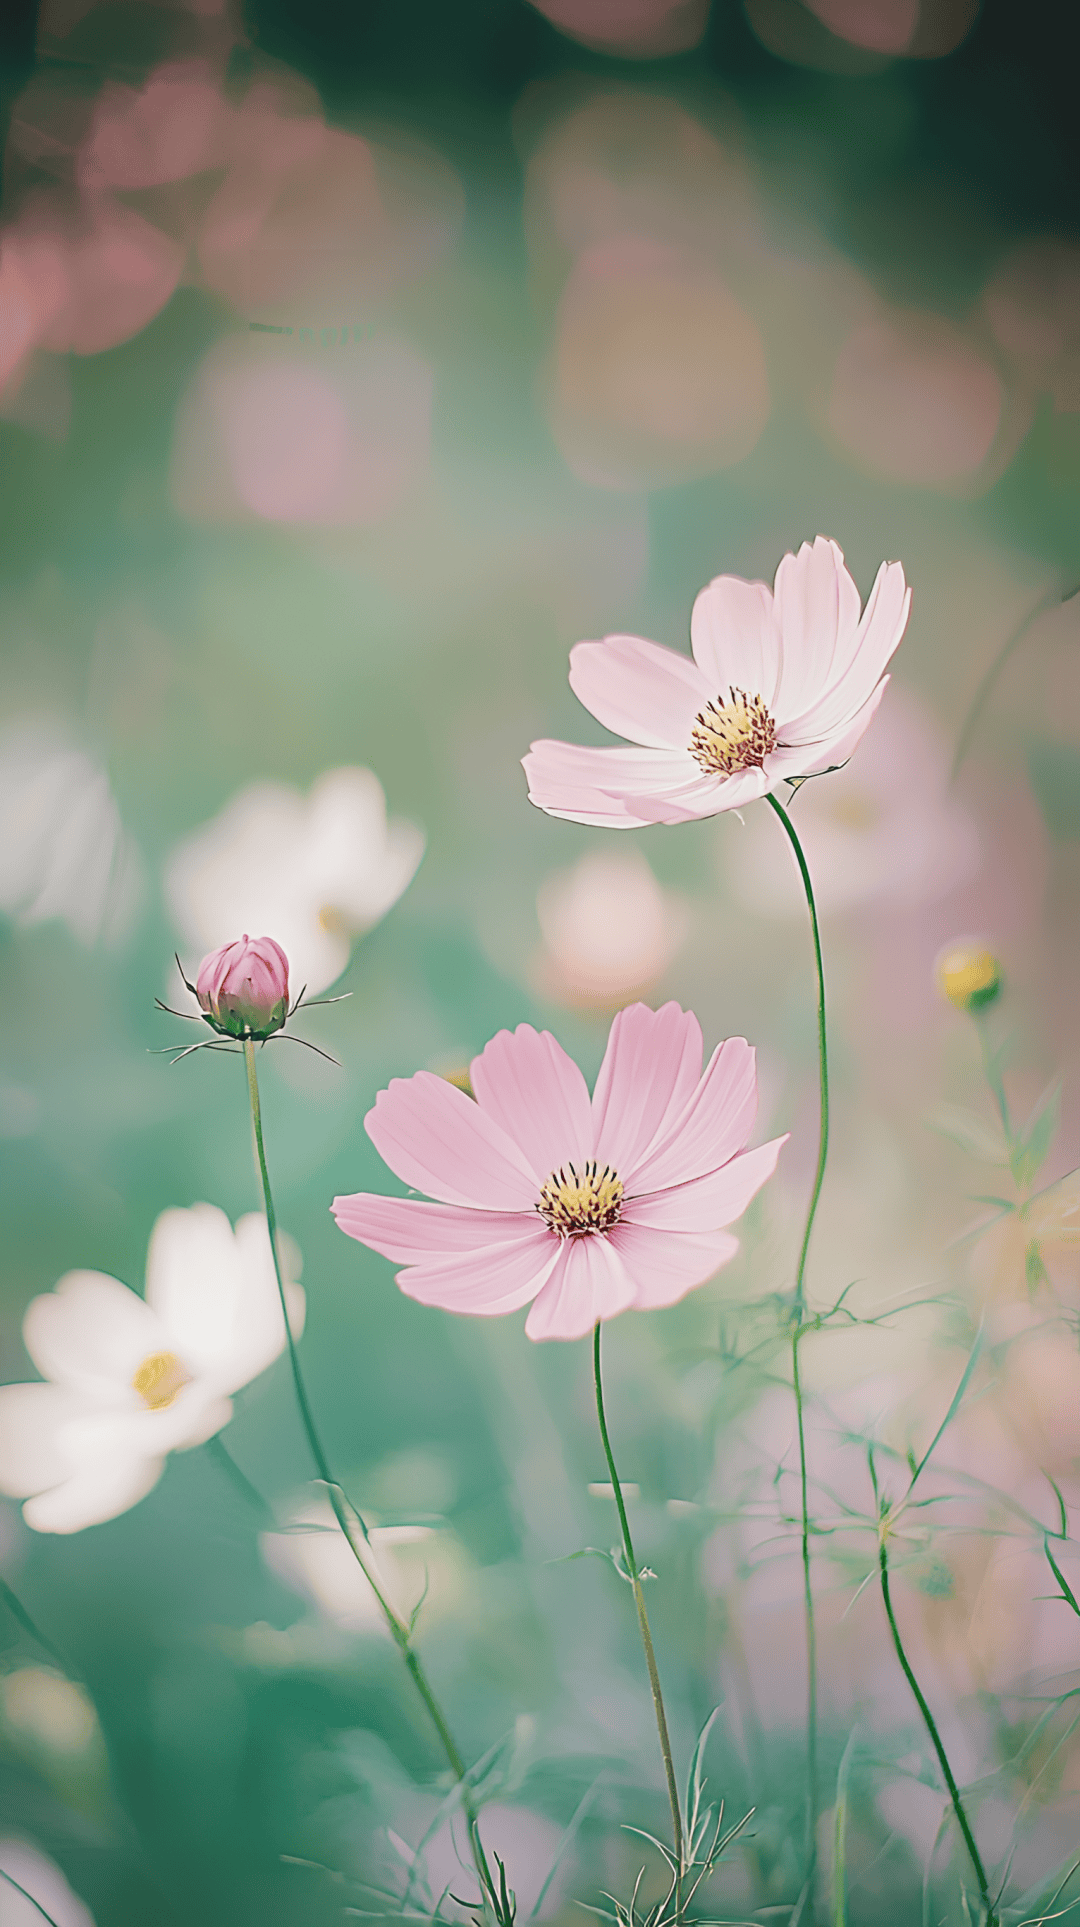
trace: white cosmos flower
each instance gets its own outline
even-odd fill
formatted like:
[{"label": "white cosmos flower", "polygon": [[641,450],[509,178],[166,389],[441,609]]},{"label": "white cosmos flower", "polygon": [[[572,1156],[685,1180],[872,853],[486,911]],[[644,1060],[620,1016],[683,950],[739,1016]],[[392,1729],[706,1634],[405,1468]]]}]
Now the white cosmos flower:
[{"label": "white cosmos flower", "polygon": [[353,939],[381,919],[409,884],[424,852],[425,834],[408,820],[387,818],[383,788],[371,769],[346,767],[321,774],[307,795],[284,783],[258,783],[239,792],[216,818],[179,843],[167,862],[164,885],[171,910],[184,939],[202,954],[231,941],[242,930],[271,933],[288,955],[292,985],[317,995],[347,968]]},{"label": "white cosmos flower", "polygon": [[55,726],[22,722],[11,727],[0,740],[0,909],[27,925],[62,918],[77,938],[89,945],[100,937],[117,942],[131,927],[141,889],[140,858],[125,831],[105,772]]},{"label": "white cosmos flower", "polygon": [[[91,1271],[70,1271],[53,1291],[33,1299],[23,1319],[24,1344],[45,1382],[0,1386],[0,1491],[27,1500],[22,1511],[29,1526],[41,1532],[72,1532],[117,1516],[143,1498],[159,1480],[168,1453],[205,1443],[232,1418],[231,1395],[267,1368],[285,1348],[286,1340],[265,1219],[256,1213],[241,1218],[234,1231],[225,1214],[213,1205],[163,1211],[155,1223],[148,1250],[145,1300],[109,1275]],[[305,1295],[297,1284],[286,1286],[294,1336],[303,1328]],[[282,1239],[282,1262],[295,1274],[299,1255]]]},{"label": "white cosmos flower", "polygon": [[0,1871],[8,1877],[0,1880],[0,1927],[42,1927],[42,1918],[51,1919],[57,1927],[95,1927],[94,1917],[81,1899],[74,1893],[59,1866],[36,1846],[18,1837],[0,1836]]}]

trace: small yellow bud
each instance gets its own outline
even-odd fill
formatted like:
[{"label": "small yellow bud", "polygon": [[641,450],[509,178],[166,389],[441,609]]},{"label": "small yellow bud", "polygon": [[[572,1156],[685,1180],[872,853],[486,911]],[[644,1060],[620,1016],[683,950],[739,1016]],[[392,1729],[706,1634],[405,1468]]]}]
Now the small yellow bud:
[{"label": "small yellow bud", "polygon": [[968,1012],[977,1011],[995,1000],[1001,988],[1002,978],[999,962],[988,948],[974,941],[960,940],[949,944],[939,955],[936,965],[937,980],[942,993],[956,1008]]}]

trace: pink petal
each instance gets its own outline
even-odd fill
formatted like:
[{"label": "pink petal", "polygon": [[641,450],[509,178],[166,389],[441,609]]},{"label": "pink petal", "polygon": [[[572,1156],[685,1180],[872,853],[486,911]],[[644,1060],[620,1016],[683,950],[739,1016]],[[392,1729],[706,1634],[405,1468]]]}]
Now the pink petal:
[{"label": "pink petal", "polygon": [[761,696],[767,707],[772,707],[780,671],[780,636],[771,592],[764,583],[723,575],[714,579],[695,599],[691,620],[691,639],[694,656],[709,687],[709,696],[726,695],[732,686]]},{"label": "pink petal", "polygon": [[571,650],[569,681],[577,697],[605,727],[635,743],[662,749],[687,750],[696,716],[713,693],[693,660],[650,641],[616,634],[601,641],[580,643]]},{"label": "pink petal", "polygon": [[755,1054],[744,1038],[728,1039],[718,1047],[695,1093],[644,1159],[634,1177],[634,1188],[638,1194],[665,1189],[717,1170],[745,1145],[752,1129],[757,1105]]},{"label": "pink petal", "polygon": [[545,739],[532,743],[529,754],[522,759],[529,783],[529,800],[549,814],[604,827],[641,827],[648,819],[636,814],[624,799],[630,794],[659,794],[679,788],[701,774],[689,754],[646,748],[597,748]]},{"label": "pink petal", "polygon": [[674,1237],[669,1233],[622,1221],[608,1236],[617,1248],[635,1288],[634,1307],[642,1310],[659,1308],[675,1303],[691,1290],[709,1280],[720,1267],[730,1261],[738,1249],[738,1239],[721,1230],[708,1237]]},{"label": "pink petal", "polygon": [[525,1326],[526,1335],[533,1340],[579,1338],[591,1330],[597,1321],[614,1317],[634,1303],[635,1287],[609,1236],[594,1234],[566,1241],[561,1250],[561,1260],[535,1300]]},{"label": "pink petal", "polygon": [[341,1231],[400,1264],[421,1264],[436,1256],[475,1251],[492,1244],[514,1241],[526,1228],[535,1229],[535,1213],[518,1212],[503,1213],[362,1193],[336,1197],[330,1207]]},{"label": "pink petal", "polygon": [[868,652],[872,655],[879,647],[884,652],[878,657],[882,667],[889,660],[905,631],[912,593],[907,586],[902,563],[884,561],[880,566],[860,621],[853,636],[842,638],[834,662],[834,675],[845,675],[851,666]]},{"label": "pink petal", "polygon": [[848,760],[876,713],[891,678],[884,676],[863,706],[839,728],[809,743],[779,752],[768,759],[769,774],[783,778],[821,773],[841,766]]},{"label": "pink petal", "polygon": [[802,713],[828,685],[838,639],[856,633],[861,612],[857,587],[845,567],[842,552],[836,544],[819,535],[812,546],[804,543],[797,554],[784,556],[775,577],[775,599],[782,644],[782,666],[775,704],[780,719]]},{"label": "pink petal", "polygon": [[699,820],[733,809],[740,809],[764,795],[770,786],[767,774],[756,768],[725,778],[702,773],[692,782],[658,795],[627,795],[626,806],[644,822],[670,824]]},{"label": "pink petal", "polygon": [[394,1079],[365,1118],[365,1128],[386,1164],[408,1185],[426,1191],[441,1202],[497,1210],[516,1211],[530,1209],[536,1198],[536,1180],[522,1152],[492,1119],[463,1092],[432,1072],[421,1071],[408,1079]]},{"label": "pink petal", "polygon": [[810,693],[806,706],[797,709],[791,705],[787,689],[783,690],[784,708],[778,716],[778,734],[783,742],[797,744],[818,741],[844,726],[871,696],[905,631],[910,605],[910,590],[905,588],[902,566],[882,565],[847,664],[838,675],[835,668],[822,690]]},{"label": "pink petal", "polygon": [[588,1088],[580,1070],[551,1034],[522,1023],[513,1034],[505,1030],[497,1034],[470,1066],[470,1077],[479,1107],[517,1144],[537,1178],[537,1190],[552,1172],[569,1160],[579,1164],[593,1155],[594,1125]]},{"label": "pink petal", "polygon": [[642,1225],[668,1233],[702,1234],[717,1231],[739,1219],[760,1187],[773,1175],[780,1150],[787,1139],[785,1135],[747,1152],[737,1154],[717,1170],[683,1184],[627,1199],[620,1224]]},{"label": "pink petal", "polygon": [[697,1018],[671,1001],[655,1012],[640,1002],[621,1011],[614,1018],[593,1098],[596,1156],[613,1167],[626,1187],[631,1182],[648,1148],[683,1109],[700,1081],[703,1051],[701,1031]]},{"label": "pink petal", "polygon": [[517,1309],[541,1291],[564,1250],[558,1239],[539,1221],[526,1235],[499,1245],[417,1265],[396,1275],[401,1290],[416,1301],[455,1313],[485,1316],[501,1315]]}]

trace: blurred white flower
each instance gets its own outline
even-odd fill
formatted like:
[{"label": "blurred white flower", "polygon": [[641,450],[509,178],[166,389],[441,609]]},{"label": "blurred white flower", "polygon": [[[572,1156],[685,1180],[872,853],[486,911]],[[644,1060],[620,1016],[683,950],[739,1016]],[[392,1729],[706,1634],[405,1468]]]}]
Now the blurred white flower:
[{"label": "blurred white flower", "polygon": [[95,1927],[94,1918],[87,1906],[75,1895],[57,1864],[29,1842],[12,1836],[0,1837],[0,1874],[7,1878],[0,1878],[0,1927],[41,1927],[43,1915],[58,1927]]},{"label": "blurred white flower", "polygon": [[[548,1919],[559,1912],[573,1864],[571,1855],[563,1853],[564,1831],[550,1818],[523,1806],[500,1800],[484,1803],[481,1834],[489,1859],[496,1855],[505,1862],[516,1897],[519,1917],[525,1921]],[[426,1839],[420,1856],[426,1881],[426,1891],[432,1903],[449,1888],[454,1894],[474,1891],[476,1882],[464,1827],[459,1816],[453,1816]],[[553,1870],[540,1909],[536,1906]]]},{"label": "blurred white flower", "polygon": [[[162,1474],[167,1453],[206,1443],[232,1416],[231,1395],[268,1367],[285,1348],[286,1340],[265,1219],[250,1213],[233,1229],[223,1211],[206,1203],[166,1211],[157,1218],[149,1243],[145,1300],[107,1274],[70,1271],[52,1292],[33,1299],[23,1319],[23,1343],[46,1382],[0,1387],[0,1491],[28,1500],[22,1513],[33,1530],[70,1533],[117,1516],[147,1495]],[[302,1331],[305,1297],[299,1285],[287,1286],[293,1334]],[[298,1254],[282,1239],[282,1262],[292,1274],[298,1270]]]},{"label": "blurred white flower", "polygon": [[[283,1582],[315,1602],[331,1622],[345,1630],[390,1637],[381,1607],[358,1565],[326,1501],[308,1501],[291,1514],[284,1532],[263,1534],[262,1549],[266,1564]],[[460,1597],[464,1557],[460,1544],[450,1532],[423,1524],[393,1524],[369,1528],[376,1571],[391,1601],[408,1616],[422,1596],[425,1625],[445,1614]]]},{"label": "blurred white flower", "polygon": [[[875,900],[902,906],[936,901],[973,875],[981,860],[978,832],[969,810],[949,791],[948,754],[935,725],[913,698],[894,687],[888,704],[881,705],[872,736],[859,746],[849,764],[823,782],[812,779],[801,786],[791,804],[821,909],[838,911]],[[741,832],[725,839],[725,857],[735,889],[744,902],[767,915],[798,917],[802,901],[789,851],[770,819],[753,813]]]},{"label": "blurred white flower", "polygon": [[165,887],[170,908],[185,941],[202,952],[229,942],[243,930],[272,935],[288,955],[291,983],[317,995],[347,968],[353,940],[382,918],[412,880],[424,850],[425,836],[417,826],[399,817],[387,820],[384,791],[375,774],[367,768],[347,767],[323,773],[306,796],[289,785],[268,782],[251,785],[234,797],[218,816],[178,844],[166,864]]},{"label": "blurred white flower", "polygon": [[662,889],[645,857],[636,848],[591,850],[571,868],[552,873],[541,886],[537,898],[537,913],[545,945],[535,968],[541,990],[571,1005],[611,1007],[645,993],[662,975],[688,934],[689,914],[683,899]]},{"label": "blurred white flower", "polygon": [[81,942],[118,941],[127,933],[137,908],[141,881],[138,854],[124,830],[106,773],[53,726],[24,722],[11,727],[0,739],[0,909],[26,925],[61,917]]},{"label": "blurred white flower", "polygon": [[82,1686],[57,1672],[41,1666],[28,1666],[6,1674],[0,1682],[0,1706],[6,1726],[50,1752],[70,1755],[84,1753],[99,1736],[100,1731],[94,1706]]}]

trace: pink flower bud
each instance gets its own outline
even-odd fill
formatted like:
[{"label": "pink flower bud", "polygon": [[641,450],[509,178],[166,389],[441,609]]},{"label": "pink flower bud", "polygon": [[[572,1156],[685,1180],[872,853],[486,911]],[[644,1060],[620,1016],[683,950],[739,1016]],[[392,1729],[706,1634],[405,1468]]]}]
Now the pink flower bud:
[{"label": "pink flower bud", "polygon": [[200,964],[195,993],[209,1023],[216,1029],[232,1037],[264,1039],[284,1027],[289,1007],[288,959],[280,945],[270,937],[251,938],[245,935],[209,954]]}]

